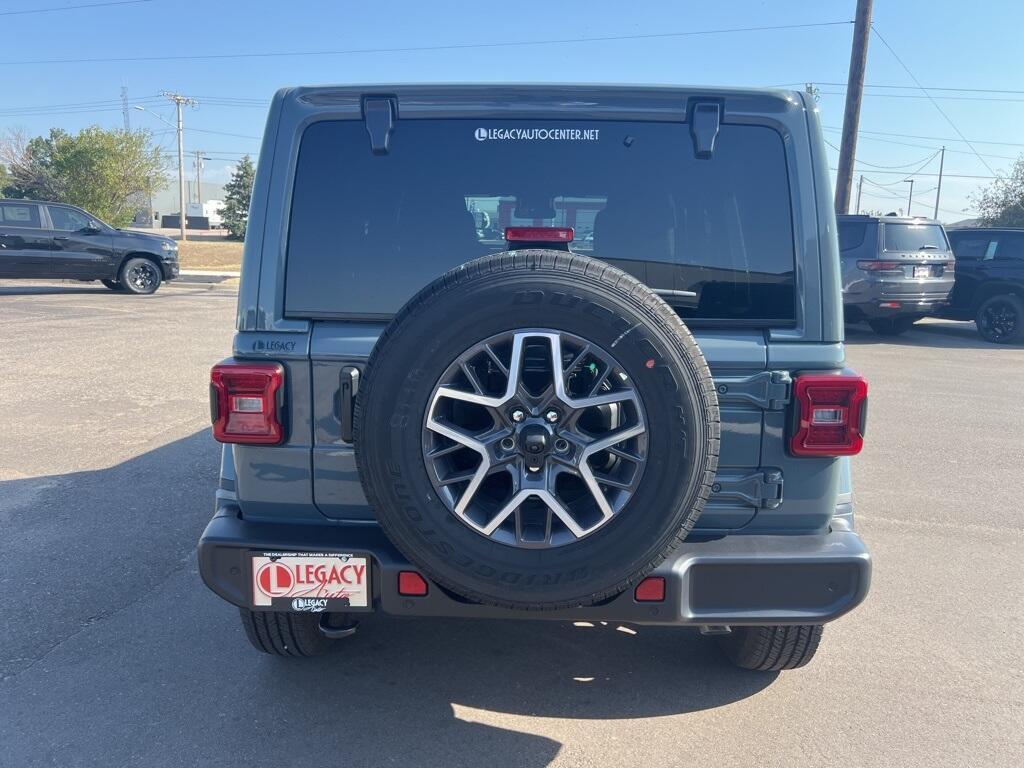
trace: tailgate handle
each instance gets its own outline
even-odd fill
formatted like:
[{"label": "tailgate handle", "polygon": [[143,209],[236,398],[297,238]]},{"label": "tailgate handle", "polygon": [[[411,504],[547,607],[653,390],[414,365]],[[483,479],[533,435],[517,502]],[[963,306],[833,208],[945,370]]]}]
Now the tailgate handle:
[{"label": "tailgate handle", "polygon": [[353,442],[353,427],[355,403],[359,385],[360,371],[356,366],[346,366],[341,369],[338,403],[339,409],[339,418],[341,426],[341,439],[349,443]]}]

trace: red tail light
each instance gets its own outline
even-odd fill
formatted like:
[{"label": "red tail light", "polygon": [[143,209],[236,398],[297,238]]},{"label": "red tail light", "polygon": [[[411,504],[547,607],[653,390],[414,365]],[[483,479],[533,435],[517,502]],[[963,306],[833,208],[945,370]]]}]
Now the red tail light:
[{"label": "red tail light", "polygon": [[505,240],[511,242],[545,242],[568,243],[572,241],[574,236],[574,228],[544,227],[506,227],[505,232]]},{"label": "red tail light", "polygon": [[902,270],[904,265],[900,262],[889,261],[859,260],[857,263],[858,268],[865,271],[889,271]]},{"label": "red tail light", "polygon": [[843,456],[854,455],[862,451],[868,389],[866,380],[856,375],[806,375],[797,377],[794,386],[794,397],[798,410],[798,422],[790,443],[791,452],[797,456]]},{"label": "red tail light", "polygon": [[280,416],[284,377],[284,367],[277,363],[227,363],[215,365],[211,372],[210,395],[214,438],[220,442],[248,444],[277,444],[283,441],[284,432]]}]

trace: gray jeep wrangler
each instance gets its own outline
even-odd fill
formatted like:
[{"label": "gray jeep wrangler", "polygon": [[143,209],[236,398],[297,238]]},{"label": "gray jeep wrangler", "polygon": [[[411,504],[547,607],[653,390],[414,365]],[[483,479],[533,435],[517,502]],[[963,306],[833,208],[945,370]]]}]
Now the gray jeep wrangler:
[{"label": "gray jeep wrangler", "polygon": [[716,637],[727,657],[744,669],[777,670],[802,666],[815,654],[824,625],[860,604],[869,588],[870,557],[854,529],[848,458],[862,449],[868,385],[844,366],[843,321],[835,215],[816,109],[801,92],[661,87],[450,85],[293,88],[277,92],[270,109],[253,194],[244,255],[233,356],[213,367],[210,387],[213,434],[224,446],[215,513],[198,544],[201,575],[210,589],[239,608],[245,633],[257,650],[287,656],[318,655],[355,630],[360,614],[598,621],[693,627]]}]

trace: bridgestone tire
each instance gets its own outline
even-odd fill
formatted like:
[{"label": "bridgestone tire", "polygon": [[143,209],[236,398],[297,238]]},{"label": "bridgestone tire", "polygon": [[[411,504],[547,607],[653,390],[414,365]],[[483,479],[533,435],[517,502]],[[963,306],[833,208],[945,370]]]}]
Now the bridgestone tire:
[{"label": "bridgestone tire", "polygon": [[762,626],[734,627],[731,633],[718,639],[719,647],[734,665],[744,669],[762,671],[780,671],[802,667],[812,659],[818,647],[823,631],[822,625],[801,625],[797,626]]},{"label": "bridgestone tire", "polygon": [[253,647],[262,652],[273,655],[289,657],[308,657],[321,655],[332,649],[337,640],[327,637],[319,631],[320,614],[311,613],[262,612],[239,608],[241,621],[247,637]]},{"label": "bridgestone tire", "polygon": [[[478,603],[524,610],[547,610],[592,604],[630,589],[680,545],[697,520],[710,492],[718,461],[720,422],[714,384],[697,342],[675,312],[649,288],[623,272],[597,260],[562,252],[525,250],[483,257],[447,273],[411,299],[388,326],[370,357],[357,399],[353,433],[360,479],[378,521],[398,549],[430,579],[450,591]],[[543,549],[518,548],[490,539],[465,524],[439,499],[425,467],[421,435],[429,398],[442,373],[463,352],[486,338],[520,328],[545,328],[576,335],[612,353],[631,381],[646,411],[648,448],[645,468],[634,493],[623,509],[600,529],[567,545]]]}]

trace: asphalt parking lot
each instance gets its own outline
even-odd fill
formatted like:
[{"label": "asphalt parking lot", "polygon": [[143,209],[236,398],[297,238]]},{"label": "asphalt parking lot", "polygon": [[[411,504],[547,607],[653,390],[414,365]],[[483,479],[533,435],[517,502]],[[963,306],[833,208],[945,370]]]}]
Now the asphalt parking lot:
[{"label": "asphalt parking lot", "polygon": [[105,766],[286,765],[518,766],[676,765],[1017,766],[1024,752],[1023,573],[1024,347],[1000,348],[981,342],[970,325],[930,322],[893,341],[851,331],[848,360],[872,382],[868,445],[854,465],[858,524],[876,559],[872,591],[862,608],[827,628],[822,650],[809,668],[779,675],[733,670],[698,634],[659,628],[579,627],[558,623],[371,619],[327,658],[298,661],[261,656],[247,645],[235,612],[200,584],[193,545],[211,513],[219,450],[208,434],[207,370],[229,351],[235,308],[231,288],[171,284],[152,297],[128,297],[89,285],[0,283],[0,400],[4,412],[0,459],[0,766]]}]

